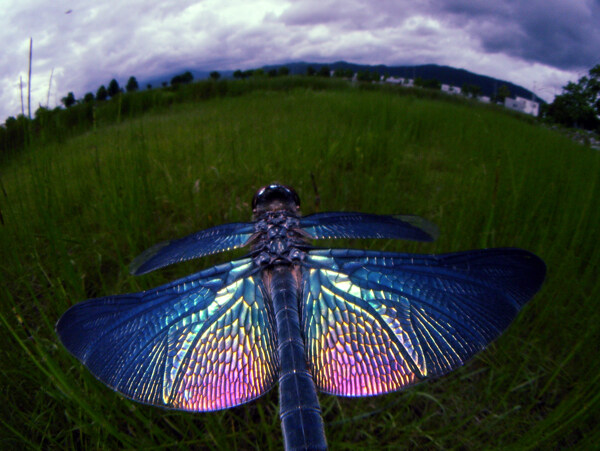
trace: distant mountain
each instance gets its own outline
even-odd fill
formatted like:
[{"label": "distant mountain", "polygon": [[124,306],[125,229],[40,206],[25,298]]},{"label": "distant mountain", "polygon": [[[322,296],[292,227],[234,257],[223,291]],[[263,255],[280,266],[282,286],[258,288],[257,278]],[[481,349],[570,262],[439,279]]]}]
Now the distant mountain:
[{"label": "distant mountain", "polygon": [[[328,66],[331,70],[344,69],[349,69],[353,72],[365,71],[374,71],[382,75],[386,75],[405,78],[413,78],[420,77],[425,80],[430,79],[436,79],[441,83],[461,87],[465,84],[478,85],[481,89],[483,95],[492,97],[500,86],[505,85],[509,88],[512,97],[518,96],[529,99],[533,99],[541,103],[547,103],[542,99],[536,96],[528,89],[510,82],[447,66],[440,66],[435,64],[411,66],[361,65],[341,61],[332,63],[321,63],[295,62],[283,64],[263,66],[264,72],[284,66],[290,68],[290,73],[295,75],[306,74],[307,68],[311,66],[318,71],[323,66]],[[176,73],[144,79],[140,84],[144,89],[148,83],[155,87],[159,87],[163,81],[169,82],[173,77],[186,71],[182,69]],[[195,69],[189,69],[197,80],[209,78],[210,71]],[[234,75],[232,70],[218,71],[222,78],[230,78]]]},{"label": "distant mountain", "polygon": [[461,87],[465,84],[477,85],[481,88],[483,95],[492,97],[501,85],[505,85],[509,88],[512,97],[518,96],[528,99],[533,99],[541,103],[547,103],[524,87],[502,80],[447,66],[441,66],[433,64],[413,66],[361,65],[341,61],[330,64],[324,63],[317,63],[297,62],[264,67],[265,70],[285,66],[289,68],[292,74],[304,74],[310,65],[318,71],[322,66],[328,66],[331,70],[344,69],[349,69],[355,72],[368,70],[377,72],[381,75],[386,75],[405,78],[413,78],[420,77],[425,80],[430,79],[436,79],[441,83]]}]

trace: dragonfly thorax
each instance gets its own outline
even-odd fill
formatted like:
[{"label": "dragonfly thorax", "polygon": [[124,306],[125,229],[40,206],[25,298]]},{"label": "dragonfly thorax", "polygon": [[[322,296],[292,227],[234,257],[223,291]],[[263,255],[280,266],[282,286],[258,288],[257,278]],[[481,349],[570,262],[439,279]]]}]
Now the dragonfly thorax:
[{"label": "dragonfly thorax", "polygon": [[308,247],[308,243],[304,233],[301,231],[299,218],[296,214],[286,210],[266,211],[255,224],[255,233],[254,244],[252,248],[252,254],[256,265],[263,266],[284,263],[290,263],[304,259]]}]

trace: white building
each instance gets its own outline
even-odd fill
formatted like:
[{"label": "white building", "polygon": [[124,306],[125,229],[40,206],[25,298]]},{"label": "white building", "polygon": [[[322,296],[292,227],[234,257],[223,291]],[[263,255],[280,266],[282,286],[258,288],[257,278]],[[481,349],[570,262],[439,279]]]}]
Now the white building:
[{"label": "white building", "polygon": [[442,84],[441,86],[441,90],[449,94],[460,94],[461,92],[461,88],[459,87],[446,84]]},{"label": "white building", "polygon": [[[395,84],[403,84],[404,79],[403,78],[390,76],[386,80],[385,78],[385,82]],[[382,78],[383,80],[383,75]]]},{"label": "white building", "polygon": [[384,80],[384,78],[382,75],[381,79],[387,83],[396,84],[401,85],[406,87],[410,87],[414,86],[414,80],[412,79],[397,77],[390,76]]},{"label": "white building", "polygon": [[516,99],[506,97],[504,103],[505,107],[538,117],[539,111],[539,103],[534,101],[529,100],[521,97],[516,97]]}]

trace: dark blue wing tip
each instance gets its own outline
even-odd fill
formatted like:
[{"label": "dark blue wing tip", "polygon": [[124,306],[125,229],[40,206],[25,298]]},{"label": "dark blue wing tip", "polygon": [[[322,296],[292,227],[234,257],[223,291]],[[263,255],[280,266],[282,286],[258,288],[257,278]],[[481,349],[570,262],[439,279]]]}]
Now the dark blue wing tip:
[{"label": "dark blue wing tip", "polygon": [[438,226],[432,222],[419,216],[413,215],[393,215],[394,219],[402,221],[410,226],[414,234],[411,238],[416,241],[431,242],[436,241],[440,234]]},{"label": "dark blue wing tip", "polygon": [[541,288],[545,280],[547,272],[547,267],[544,261],[538,256],[528,251],[523,250],[524,254],[523,262],[527,264],[525,269],[526,275],[529,280],[529,285],[532,291],[531,296],[535,295]]},{"label": "dark blue wing tip", "polygon": [[72,309],[76,306],[72,306],[67,309],[59,318],[56,323],[54,329],[57,334],[61,340],[62,341],[63,332],[65,331],[65,324],[69,322],[68,318],[72,315]]},{"label": "dark blue wing tip", "polygon": [[154,270],[158,268],[155,268],[147,262],[138,265],[134,265],[135,259],[129,266],[129,271],[131,275],[133,275],[137,276],[146,274],[153,271]]},{"label": "dark blue wing tip", "polygon": [[515,302],[521,307],[535,296],[535,295],[542,287],[546,277],[547,268],[545,262],[537,255],[527,250],[516,248],[500,248],[496,249],[482,250],[482,252],[492,252],[491,258],[499,264],[508,268],[513,275],[514,288],[516,289],[515,296]]},{"label": "dark blue wing tip", "polygon": [[54,328],[55,332],[63,346],[73,355],[78,358],[76,346],[78,342],[77,337],[73,323],[77,318],[73,315],[77,313],[75,307],[79,304],[75,304],[65,311],[57,321]]},{"label": "dark blue wing tip", "polygon": [[164,241],[153,246],[149,248],[144,251],[139,255],[130,263],[128,268],[131,275],[140,275],[145,274],[152,271],[157,268],[153,263],[154,258],[159,252],[161,250],[171,244],[171,241]]}]

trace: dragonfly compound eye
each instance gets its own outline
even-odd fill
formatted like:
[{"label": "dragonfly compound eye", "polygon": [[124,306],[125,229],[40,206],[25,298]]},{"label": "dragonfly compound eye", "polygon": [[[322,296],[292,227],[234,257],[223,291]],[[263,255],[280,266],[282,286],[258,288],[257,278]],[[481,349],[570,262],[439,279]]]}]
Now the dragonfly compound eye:
[{"label": "dragonfly compound eye", "polygon": [[270,184],[259,189],[254,196],[252,206],[255,213],[258,213],[270,210],[279,210],[283,209],[287,210],[296,211],[300,205],[300,200],[298,195],[294,189],[285,185],[275,184]]}]

